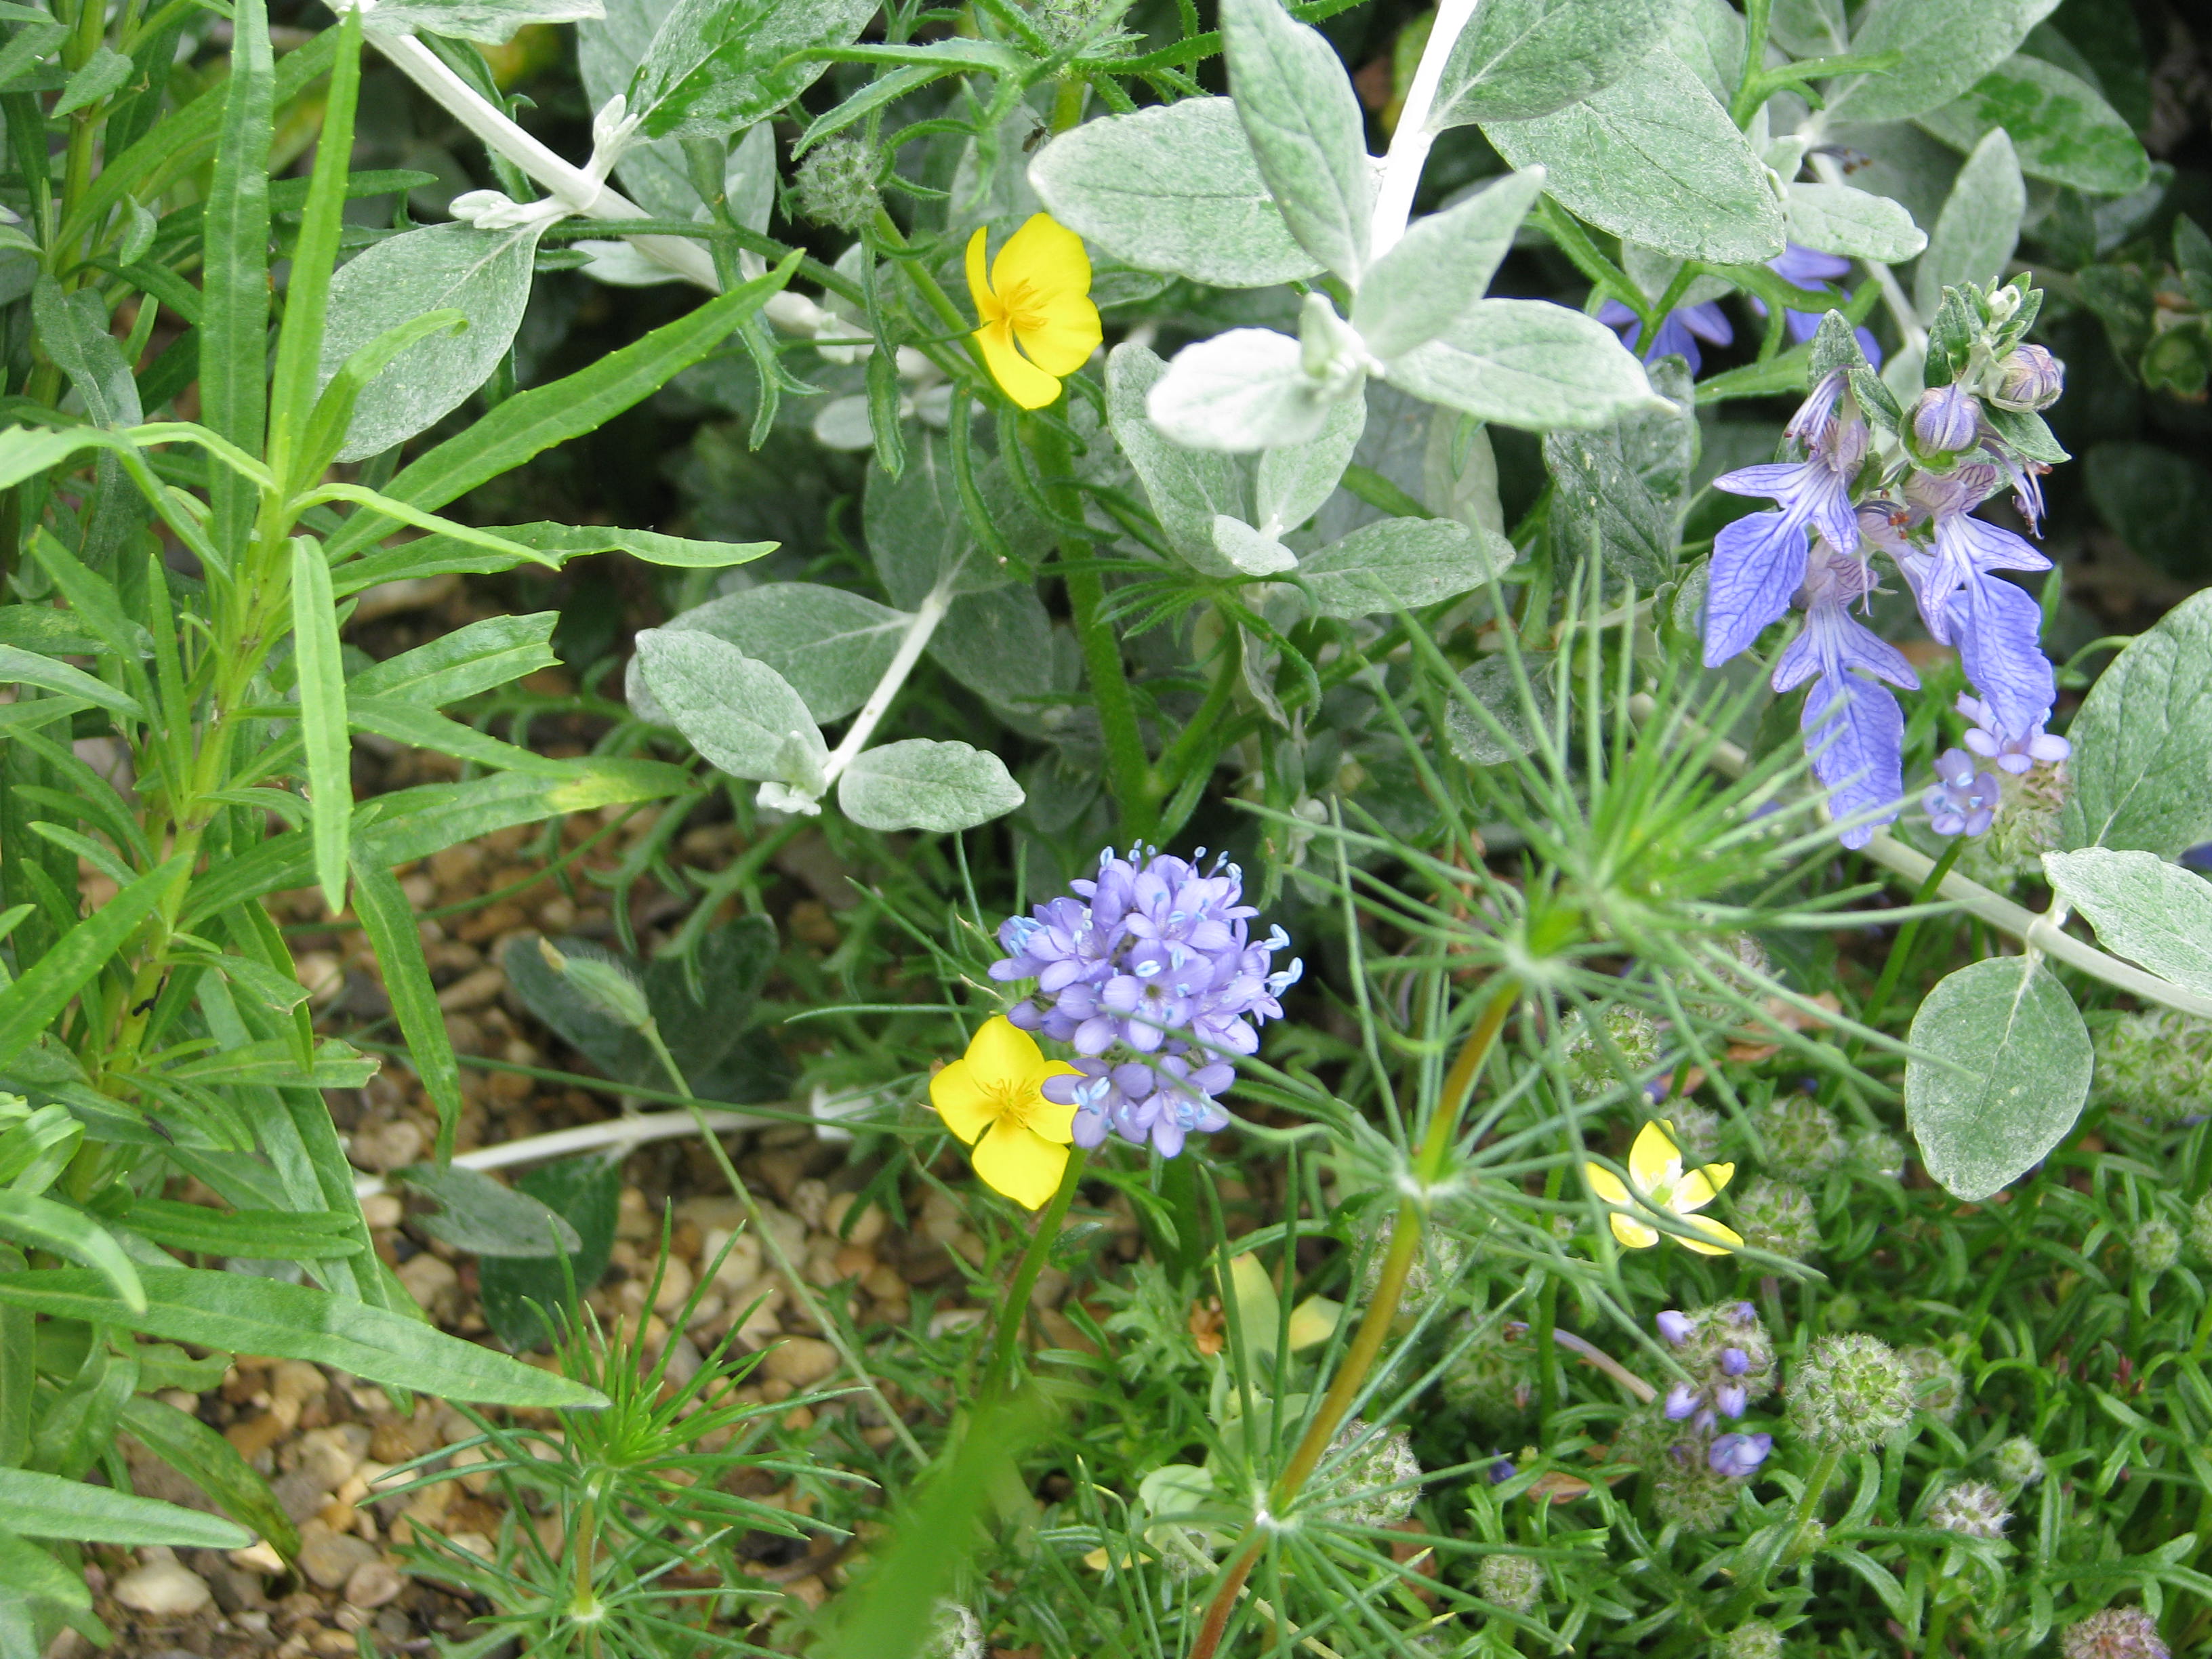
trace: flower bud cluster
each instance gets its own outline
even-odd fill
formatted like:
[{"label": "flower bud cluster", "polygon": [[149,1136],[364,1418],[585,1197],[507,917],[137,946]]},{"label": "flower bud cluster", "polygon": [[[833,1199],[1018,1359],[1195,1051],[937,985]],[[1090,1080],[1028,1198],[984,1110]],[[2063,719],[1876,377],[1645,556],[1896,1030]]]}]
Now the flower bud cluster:
[{"label": "flower bud cluster", "polygon": [[1443,1399],[1449,1408],[1490,1425],[1509,1425],[1525,1417],[1534,1401],[1536,1389],[1535,1353],[1523,1323],[1486,1322],[1486,1328],[1447,1367],[1439,1382]]},{"label": "flower bud cluster", "polygon": [[1915,1405],[1915,1376],[1904,1359],[1881,1340],[1859,1332],[1817,1338],[1787,1385],[1786,1398],[1790,1419],[1801,1434],[1817,1447],[1850,1454],[1869,1450],[1910,1425]]},{"label": "flower bud cluster", "polygon": [[2191,1206],[2188,1240],[2190,1247],[2199,1260],[2212,1263],[2212,1192],[2198,1198]]},{"label": "flower bud cluster", "polygon": [[2179,1259],[2182,1241],[2179,1230],[2163,1217],[2153,1216],[2141,1222],[2129,1236],[2129,1251],[2137,1270],[2148,1277],[2155,1279],[2173,1267]]},{"label": "flower bud cluster", "polygon": [[1376,1528],[1390,1527],[1410,1515],[1419,1495],[1423,1470],[1404,1431],[1379,1435],[1365,1420],[1353,1417],[1329,1443],[1315,1494],[1328,1519],[1346,1526]]},{"label": "flower bud cluster", "polygon": [[1780,1659],[1784,1650],[1782,1633],[1772,1623],[1763,1620],[1752,1620],[1740,1626],[1721,1642],[1718,1648],[1719,1659]]},{"label": "flower bud cluster", "polygon": [[1654,1322],[1689,1378],[1674,1382],[1656,1405],[1632,1422],[1624,1443],[1650,1480],[1655,1508],[1662,1517],[1695,1530],[1709,1530],[1723,1523],[1734,1509],[1739,1490],[1762,1466],[1772,1446],[1772,1435],[1725,1427],[1772,1390],[1775,1374],[1773,1346],[1751,1304],[1732,1300],[1686,1312],[1664,1310]]},{"label": "flower bud cluster", "polygon": [[2156,1620],[2139,1607],[2107,1607],[2068,1627],[2061,1633],[2060,1644],[2063,1659],[2170,1659],[2170,1650],[2159,1633]]},{"label": "flower bud cluster", "polygon": [[2011,1516],[2003,1497],[1996,1488],[1984,1482],[1966,1481],[1948,1486],[1930,1501],[1926,1513],[1929,1526],[1969,1538],[1995,1540],[2002,1538]]},{"label": "flower bud cluster", "polygon": [[1733,1196],[1732,1218],[1747,1244],[1791,1261],[1802,1261],[1818,1251],[1822,1243],[1814,1199],[1806,1188],[1794,1181],[1759,1176],[1743,1182]]},{"label": "flower bud cluster", "polygon": [[2005,1486],[2016,1492],[2039,1484],[2047,1474],[2047,1463],[2033,1441],[2024,1436],[2015,1436],[2003,1442],[1992,1455],[1992,1465],[2000,1482]]},{"label": "flower bud cluster", "polygon": [[1527,1613],[1540,1601],[1546,1584],[1541,1564],[1529,1556],[1516,1553],[1499,1553],[1483,1556],[1476,1572],[1477,1591],[1483,1600],[1516,1613]]},{"label": "flower bud cluster", "polygon": [[839,136],[817,145],[799,161],[793,179],[799,216],[853,235],[873,222],[880,204],[878,190],[883,161],[872,146],[858,137]]},{"label": "flower bud cluster", "polygon": [[2095,1069],[2093,1088],[2098,1103],[2131,1112],[2155,1124],[2177,1123],[2212,1111],[2212,1022],[2160,1007],[2119,1016],[2094,1032]]},{"label": "flower bud cluster", "polygon": [[1811,1182],[1840,1165],[1849,1151],[1836,1115],[1808,1095],[1792,1092],[1780,1095],[1753,1113],[1753,1126],[1765,1151],[1764,1165],[1771,1173],[1800,1182]]},{"label": "flower bud cluster", "polygon": [[1911,1375],[1914,1406],[1947,1426],[1954,1422],[1965,1401],[1965,1380],[1960,1368],[1946,1352],[1932,1346],[1918,1345],[1902,1349],[1899,1355]]},{"label": "flower bud cluster", "polygon": [[1662,1064],[1667,1050],[1663,1025],[1639,1009],[1617,1005],[1594,1015],[1590,1011],[1578,1011],[1565,1023],[1561,1054],[1569,1085],[1577,1100],[1593,1100]]}]

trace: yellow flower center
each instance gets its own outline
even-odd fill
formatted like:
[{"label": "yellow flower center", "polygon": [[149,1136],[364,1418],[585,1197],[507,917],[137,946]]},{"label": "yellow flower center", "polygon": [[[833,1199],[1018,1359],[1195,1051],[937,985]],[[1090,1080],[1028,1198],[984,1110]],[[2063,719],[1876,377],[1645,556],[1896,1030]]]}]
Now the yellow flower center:
[{"label": "yellow flower center", "polygon": [[1017,337],[1046,328],[1051,320],[1046,303],[1033,293],[1030,281],[1024,279],[1011,283],[998,292],[996,296],[1004,308],[1007,323]]},{"label": "yellow flower center", "polygon": [[983,1083],[982,1088],[992,1104],[994,1116],[1000,1121],[1015,1128],[1026,1128],[1036,1095],[1034,1089],[1028,1087],[1024,1079],[1010,1077],[1003,1077]]}]

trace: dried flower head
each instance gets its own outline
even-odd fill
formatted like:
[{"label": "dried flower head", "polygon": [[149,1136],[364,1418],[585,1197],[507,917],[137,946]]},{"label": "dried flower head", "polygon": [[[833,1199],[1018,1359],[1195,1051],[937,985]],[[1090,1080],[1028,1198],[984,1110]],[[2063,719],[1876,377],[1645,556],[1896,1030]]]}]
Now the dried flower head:
[{"label": "dried flower head", "polygon": [[1810,1182],[1838,1167],[1846,1154],[1846,1144],[1835,1114],[1810,1096],[1793,1091],[1778,1097],[1753,1113],[1753,1126],[1765,1150],[1765,1164],[1769,1172],[1796,1182]]},{"label": "dried flower head", "polygon": [[1784,1650],[1781,1632],[1773,1625],[1764,1620],[1752,1620],[1729,1633],[1718,1646],[1719,1659],[1779,1659]]},{"label": "dried flower head", "polygon": [[1440,1381],[1441,1395],[1449,1409],[1464,1413],[1487,1425],[1500,1426],[1516,1423],[1526,1416],[1535,1398],[1534,1345],[1516,1335],[1518,1328],[1504,1326],[1493,1317],[1486,1322],[1483,1331],[1447,1367]]},{"label": "dried flower head", "polygon": [[2003,1497],[1995,1486],[1979,1481],[1965,1481],[1947,1487],[1929,1504],[1926,1517],[1932,1527],[1964,1536],[1984,1540],[2001,1539],[2011,1517]]},{"label": "dried flower head", "polygon": [[2003,1442],[1992,1455],[1992,1468],[2002,1483],[2018,1491],[2040,1483],[2047,1473],[2046,1462],[2034,1442],[2025,1436],[2015,1436]]},{"label": "dried flower head", "polygon": [[2171,1123],[2212,1111],[2212,1022],[2161,1008],[2119,1016],[2094,1031],[2094,1097],[2100,1103],[2132,1112],[2153,1123]]},{"label": "dried flower head", "polygon": [[880,204],[878,191],[883,161],[874,148],[859,137],[839,136],[815,147],[799,163],[793,180],[799,216],[852,235],[873,222]]},{"label": "dried flower head", "polygon": [[2138,1271],[2154,1279],[2169,1270],[2179,1260],[2182,1241],[2179,1230],[2163,1217],[2153,1216],[2138,1224],[2129,1237],[2129,1251]]},{"label": "dried flower head", "polygon": [[1589,1101],[1623,1086],[1659,1066],[1667,1052],[1662,1027],[1649,1014],[1632,1007],[1616,1006],[1595,1015],[1589,1010],[1577,1011],[1564,1024],[1563,1063],[1576,1098]]},{"label": "dried flower head", "polygon": [[2061,1650],[2065,1659],[2170,1659],[2170,1650],[2159,1633],[2155,1620],[2143,1609],[2134,1607],[2107,1607],[2066,1628],[2061,1634]]},{"label": "dried flower head", "polygon": [[1380,1432],[1362,1419],[1352,1418],[1332,1440],[1315,1483],[1316,1495],[1329,1520],[1347,1526],[1377,1528],[1389,1527],[1410,1515],[1419,1496],[1422,1471],[1406,1431]]}]

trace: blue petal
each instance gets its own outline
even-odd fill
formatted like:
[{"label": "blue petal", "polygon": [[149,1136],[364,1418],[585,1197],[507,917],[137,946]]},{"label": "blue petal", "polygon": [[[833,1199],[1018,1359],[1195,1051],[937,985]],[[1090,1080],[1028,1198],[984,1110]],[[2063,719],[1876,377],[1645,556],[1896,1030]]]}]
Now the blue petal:
[{"label": "blue petal", "polygon": [[1987,576],[1968,581],[1953,602],[1953,615],[1963,667],[1996,721],[2000,737],[2019,737],[2040,725],[2056,701],[2055,673],[2039,643],[2042,611],[2033,596],[2012,582]]},{"label": "blue petal", "polygon": [[1877,825],[1895,820],[1904,793],[1901,763],[1904,719],[1897,701],[1889,691],[1853,673],[1839,677],[1822,676],[1808,690],[1801,721],[1814,774],[1830,791],[1830,811],[1837,820],[1860,819],[1840,836],[1845,847],[1866,846]]},{"label": "blue petal", "polygon": [[1759,513],[1738,520],[1723,527],[1716,538],[1705,604],[1704,661],[1715,667],[1748,647],[1762,630],[1783,615],[1805,577],[1808,545],[1804,529],[1780,513]]}]

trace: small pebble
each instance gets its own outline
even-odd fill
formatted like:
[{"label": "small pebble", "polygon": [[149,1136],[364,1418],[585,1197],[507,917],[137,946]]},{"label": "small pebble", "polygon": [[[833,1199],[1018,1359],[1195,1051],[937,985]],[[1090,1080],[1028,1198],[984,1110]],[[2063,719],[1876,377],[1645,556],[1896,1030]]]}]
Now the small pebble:
[{"label": "small pebble", "polygon": [[664,1316],[672,1316],[680,1310],[693,1291],[695,1284],[692,1270],[680,1259],[671,1256],[664,1260],[659,1285],[653,1301],[654,1310]]},{"label": "small pebble", "polygon": [[358,1132],[351,1139],[348,1154],[356,1167],[381,1175],[421,1160],[425,1138],[422,1128],[404,1118]]},{"label": "small pebble", "polygon": [[337,1533],[319,1520],[308,1522],[301,1529],[299,1563],[301,1571],[313,1583],[325,1589],[337,1589],[345,1585],[356,1570],[380,1559],[374,1547],[355,1535]]},{"label": "small pebble", "polygon": [[155,1618],[180,1618],[197,1612],[210,1603],[213,1595],[207,1582],[177,1561],[167,1549],[142,1551],[145,1564],[125,1574],[112,1587],[113,1598],[127,1607]]},{"label": "small pebble", "polygon": [[404,1588],[405,1580],[397,1569],[380,1559],[363,1563],[346,1580],[343,1594],[345,1601],[353,1606],[366,1610],[380,1607],[397,1598]]},{"label": "small pebble", "polygon": [[385,1193],[373,1195],[360,1200],[365,1224],[373,1231],[397,1227],[404,1218],[404,1209],[402,1200],[395,1194]]},{"label": "small pebble", "polygon": [[831,1376],[839,1362],[836,1351],[828,1341],[805,1337],[791,1337],[769,1348],[763,1366],[768,1376],[796,1389],[809,1388]]}]

